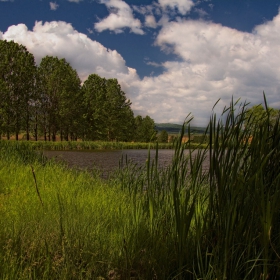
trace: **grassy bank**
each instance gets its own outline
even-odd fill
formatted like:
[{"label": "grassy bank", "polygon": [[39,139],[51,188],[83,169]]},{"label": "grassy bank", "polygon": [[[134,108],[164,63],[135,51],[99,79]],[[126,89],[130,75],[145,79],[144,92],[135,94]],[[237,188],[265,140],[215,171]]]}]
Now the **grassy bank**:
[{"label": "grassy bank", "polygon": [[[18,141],[13,141],[1,140],[3,146],[5,142],[9,142],[7,145],[23,146],[24,147],[28,146],[34,149],[39,150],[101,150],[132,149],[149,149],[147,148],[156,149],[156,143],[144,143],[122,142],[118,142],[96,141],[58,141],[54,142],[44,141],[24,141],[26,140]],[[172,149],[172,143],[160,143],[159,146],[160,149]]]},{"label": "grassy bank", "polygon": [[[55,142],[43,141],[27,141],[23,140],[19,141],[11,140],[10,141],[6,140],[0,140],[3,143],[0,145],[5,145],[6,141],[9,146],[13,145],[17,147],[31,147],[36,150],[115,150],[120,149],[118,150],[127,149],[157,149],[155,148],[164,149],[173,149],[173,143],[144,143],[136,142],[138,143],[130,142],[119,142],[97,141],[59,141]],[[192,143],[190,148],[202,147],[199,143]],[[208,145],[204,144],[204,149]]]},{"label": "grassy bank", "polygon": [[[269,114],[263,123],[253,128],[244,127],[245,116],[244,107],[237,110],[231,104],[219,121],[213,114],[208,127],[210,143],[207,149],[199,149],[195,154],[191,148],[187,157],[184,152],[185,148],[190,148],[189,143],[182,143],[181,139],[174,143],[175,153],[172,163],[167,170],[161,170],[157,165],[157,160],[152,161],[148,159],[144,168],[129,162],[121,164],[122,168],[109,181],[103,181],[93,174],[71,170],[62,165],[38,156],[29,145],[1,142],[0,179],[0,276],[4,279],[248,279],[278,279],[280,275],[280,225],[279,221],[280,209],[280,175],[280,139],[279,118],[270,125]],[[202,171],[203,160],[210,160],[209,170]]]}]

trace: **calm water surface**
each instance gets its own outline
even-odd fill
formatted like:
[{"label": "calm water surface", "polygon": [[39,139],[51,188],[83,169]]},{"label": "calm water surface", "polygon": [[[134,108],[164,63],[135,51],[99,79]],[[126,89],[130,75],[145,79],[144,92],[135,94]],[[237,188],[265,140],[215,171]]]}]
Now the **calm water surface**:
[{"label": "calm water surface", "polygon": [[[109,151],[107,150],[101,151],[97,150],[93,151],[44,151],[44,155],[50,158],[54,158],[65,161],[70,167],[74,167],[82,169],[88,169],[97,168],[102,172],[103,176],[107,176],[111,172],[115,170],[119,167],[119,162],[122,157],[126,157],[136,163],[141,165],[145,163],[148,157],[148,149],[141,149],[137,150],[131,149],[126,150],[113,150]],[[158,151],[158,159],[159,165],[164,167],[169,165],[171,162],[174,154],[174,150],[163,149]],[[155,159],[156,152],[155,150],[150,150],[151,159]]]}]

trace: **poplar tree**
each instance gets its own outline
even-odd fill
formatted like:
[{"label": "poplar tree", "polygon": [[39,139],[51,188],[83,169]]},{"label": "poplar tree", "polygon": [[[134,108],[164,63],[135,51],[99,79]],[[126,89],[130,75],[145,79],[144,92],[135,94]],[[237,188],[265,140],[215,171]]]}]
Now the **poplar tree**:
[{"label": "poplar tree", "polygon": [[131,140],[132,136],[133,127],[134,121],[134,116],[132,111],[130,107],[132,103],[126,98],[125,94],[121,89],[121,87],[116,79],[108,79],[106,85],[106,101],[104,105],[106,109],[106,137],[108,141],[118,140],[123,141],[127,141]]},{"label": "poplar tree", "polygon": [[124,92],[122,91],[117,79],[105,79],[96,74],[91,74],[84,83],[82,87],[84,114],[84,118],[86,127],[84,135],[85,135],[85,139],[92,140],[124,141],[129,141],[131,138],[133,128],[134,118],[133,113],[130,107],[131,103],[126,97]]},{"label": "poplar tree", "polygon": [[106,120],[106,114],[104,105],[106,101],[106,79],[101,77],[96,74],[91,74],[84,83],[82,87],[83,101],[84,115],[83,113],[84,121],[84,139],[89,140],[101,140],[104,136],[105,132]]},{"label": "poplar tree", "polygon": [[41,118],[41,127],[48,135],[48,139],[55,141],[57,132],[59,132],[61,140],[63,139],[68,140],[69,133],[74,133],[73,122],[75,125],[75,119],[79,113],[77,112],[79,103],[80,80],[76,72],[65,59],[58,59],[57,57],[47,56],[42,59],[38,70],[40,82]]},{"label": "poplar tree", "polygon": [[144,142],[149,143],[147,142],[152,142],[156,139],[156,135],[155,124],[154,120],[147,116],[143,118],[141,117],[143,116],[138,115],[135,119],[135,126],[134,141],[139,142]]},{"label": "poplar tree", "polygon": [[34,57],[25,47],[14,42],[0,40],[0,134],[6,134],[8,140],[13,133],[18,141],[19,134],[22,130],[26,130],[26,139],[29,140],[31,130],[36,140],[43,134],[45,140],[56,140],[56,136],[59,132],[61,140],[76,140],[80,138],[90,140],[125,141],[134,140],[144,142],[154,141],[155,123],[149,116],[134,118],[130,100],[128,100],[117,79],[108,79],[102,78],[96,74],[91,74],[81,88],[81,82],[76,71],[66,60],[51,56],[44,57],[38,67],[36,67]]},{"label": "poplar tree", "polygon": [[15,133],[17,141],[21,129],[25,128],[27,140],[29,140],[30,124],[31,115],[30,111],[32,106],[31,101],[34,96],[34,92],[36,67],[34,57],[31,53],[28,52],[25,46],[18,44],[13,41],[0,40],[0,93],[1,127],[6,134],[8,139],[10,139],[11,134]]}]

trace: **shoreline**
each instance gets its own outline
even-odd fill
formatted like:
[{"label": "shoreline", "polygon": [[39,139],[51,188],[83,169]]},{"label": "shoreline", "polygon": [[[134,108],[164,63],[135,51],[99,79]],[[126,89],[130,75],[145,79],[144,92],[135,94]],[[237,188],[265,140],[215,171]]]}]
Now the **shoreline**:
[{"label": "shoreline", "polygon": [[[83,151],[106,150],[112,150],[135,149],[174,149],[173,143],[151,143],[129,142],[117,142],[95,141],[60,141],[55,142],[35,141],[30,141],[22,140],[18,141],[14,140],[0,140],[2,143],[6,143],[10,145],[31,147],[36,150],[45,150],[78,151]],[[186,143],[186,149],[194,149],[198,148],[205,149],[207,146],[207,144],[191,143]]]}]

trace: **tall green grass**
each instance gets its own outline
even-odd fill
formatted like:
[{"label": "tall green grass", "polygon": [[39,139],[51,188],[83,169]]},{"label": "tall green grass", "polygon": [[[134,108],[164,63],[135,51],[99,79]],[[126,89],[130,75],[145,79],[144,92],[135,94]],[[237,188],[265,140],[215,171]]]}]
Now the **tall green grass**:
[{"label": "tall green grass", "polygon": [[[8,146],[23,147],[23,148],[30,147],[36,150],[105,150],[128,149],[149,149],[147,148],[155,149],[157,145],[156,143],[120,142],[98,141],[58,141],[54,142],[42,141],[19,141],[9,140],[11,141],[4,140],[0,140],[4,146],[6,141]],[[172,143],[160,143],[159,146],[160,149],[172,149]],[[195,146],[196,144],[192,144]]]},{"label": "tall green grass", "polygon": [[[55,142],[39,141],[23,141],[25,140],[20,141],[10,140],[11,141],[4,140],[0,140],[3,143],[0,145],[5,145],[5,142],[9,142],[7,144],[9,147],[14,146],[18,148],[22,146],[25,150],[27,146],[37,150],[115,150],[120,149],[118,150],[125,149],[157,149],[155,148],[164,149],[173,149],[173,143],[151,143],[129,142],[120,142],[98,141],[59,141]],[[200,140],[205,138],[203,137],[199,137],[196,142],[192,142],[190,146],[191,148],[195,148],[199,146],[205,148],[207,144],[201,146],[200,142],[206,140]]]},{"label": "tall green grass", "polygon": [[[159,167],[157,155],[153,161],[148,154],[145,166],[139,166],[123,158],[118,172],[105,182],[94,173],[71,170],[34,152],[30,145],[0,143],[0,244],[0,276],[4,279],[279,279],[280,231],[280,209],[279,176],[280,141],[279,118],[271,123],[269,114],[258,126],[246,126],[246,104],[240,106],[233,102],[218,119],[214,113],[210,119],[207,131],[209,142],[206,150],[199,145],[194,150],[190,142],[182,143],[183,134],[192,117],[187,118],[181,134],[174,144],[175,154],[168,169]],[[209,160],[208,169],[203,166]]]}]

